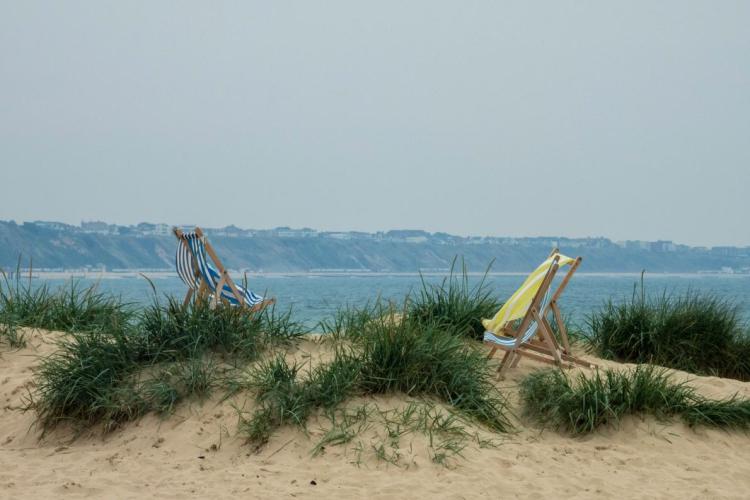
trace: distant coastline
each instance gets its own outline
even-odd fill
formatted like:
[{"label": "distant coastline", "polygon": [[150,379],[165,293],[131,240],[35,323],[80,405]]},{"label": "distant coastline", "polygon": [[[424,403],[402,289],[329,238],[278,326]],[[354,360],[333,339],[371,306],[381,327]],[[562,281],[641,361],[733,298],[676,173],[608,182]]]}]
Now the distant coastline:
[{"label": "distant coastline", "polygon": [[[355,231],[341,232],[318,231],[310,228],[294,229],[284,227],[266,230],[244,229],[229,226],[222,228],[205,228],[205,232],[213,243],[226,267],[255,275],[269,275],[395,274],[422,272],[444,274],[454,264],[459,268],[465,264],[468,271],[483,274],[491,262],[493,273],[528,273],[554,248],[559,248],[564,254],[585,257],[581,272],[594,273],[638,273],[644,268],[650,273],[691,273],[750,274],[750,247],[693,247],[668,241],[612,241],[604,237],[571,238],[560,236],[536,237],[482,236],[460,236],[416,230],[396,230],[368,233]],[[0,221],[0,268],[6,271],[31,267],[36,272],[50,272],[94,274],[104,271],[110,273],[166,272],[172,270],[176,243],[168,225],[145,223],[129,226],[120,226],[98,222],[85,222],[78,226],[46,221],[26,222]]]}]

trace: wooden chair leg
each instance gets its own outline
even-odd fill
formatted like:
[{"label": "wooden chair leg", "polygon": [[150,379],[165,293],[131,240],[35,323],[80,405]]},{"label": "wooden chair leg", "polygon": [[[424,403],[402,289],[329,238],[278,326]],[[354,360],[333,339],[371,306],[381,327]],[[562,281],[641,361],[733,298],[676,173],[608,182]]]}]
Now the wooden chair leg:
[{"label": "wooden chair leg", "polygon": [[219,281],[216,287],[216,289],[214,293],[213,304],[214,309],[218,304],[221,297],[221,292],[223,289],[224,284],[226,280],[226,276],[224,274]]},{"label": "wooden chair leg", "polygon": [[540,334],[546,343],[551,355],[553,356],[557,365],[562,367],[562,360],[554,338],[552,332],[548,330],[547,324],[539,314],[537,310],[533,308],[532,313],[537,323]]},{"label": "wooden chair leg", "polygon": [[564,352],[569,353],[571,352],[569,340],[564,322],[559,308],[555,302],[551,302],[551,308],[553,312],[555,321],[557,323],[560,334],[561,339]]},{"label": "wooden chair leg", "polygon": [[203,299],[201,298],[205,298],[207,293],[208,293],[208,287],[203,280],[202,282],[201,280],[197,293],[197,297]]},{"label": "wooden chair leg", "polygon": [[516,368],[518,365],[520,361],[522,356],[516,354],[510,366],[510,368]]},{"label": "wooden chair leg", "polygon": [[194,291],[194,289],[190,288],[189,289],[187,293],[183,302],[183,307],[186,307],[189,303],[193,295]]},{"label": "wooden chair leg", "polygon": [[505,354],[497,371],[497,377],[499,381],[504,378],[505,371],[507,371],[508,367],[514,360],[513,358],[518,355],[514,351],[510,350],[505,353]]},{"label": "wooden chair leg", "polygon": [[489,355],[488,353],[487,359],[489,359],[493,358],[494,355],[498,349],[499,348],[495,345],[493,345],[490,350]]}]

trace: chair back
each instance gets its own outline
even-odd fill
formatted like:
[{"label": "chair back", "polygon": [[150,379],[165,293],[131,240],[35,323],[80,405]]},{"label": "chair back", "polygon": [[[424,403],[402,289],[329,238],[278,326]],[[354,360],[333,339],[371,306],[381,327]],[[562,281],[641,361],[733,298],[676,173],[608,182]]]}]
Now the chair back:
[{"label": "chair back", "polygon": [[553,251],[551,255],[530,274],[523,283],[503,305],[492,319],[485,319],[481,322],[487,331],[499,334],[508,323],[524,317],[539,293],[541,286],[547,283],[548,290],[544,290],[545,296],[548,292],[550,283],[546,278],[555,266],[571,265],[577,260],[561,254],[557,251]]}]

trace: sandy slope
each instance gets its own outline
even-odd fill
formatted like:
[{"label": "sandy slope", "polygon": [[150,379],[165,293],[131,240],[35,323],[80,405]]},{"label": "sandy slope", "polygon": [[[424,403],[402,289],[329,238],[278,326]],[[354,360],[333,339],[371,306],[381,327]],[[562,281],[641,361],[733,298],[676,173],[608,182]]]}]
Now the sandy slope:
[{"label": "sandy slope", "polygon": [[[289,427],[276,434],[268,445],[255,454],[236,434],[237,414],[228,403],[184,406],[167,421],[151,416],[103,437],[98,433],[71,439],[71,435],[61,430],[40,440],[33,414],[18,411],[39,357],[52,351],[51,332],[34,332],[29,347],[15,352],[0,346],[0,395],[4,403],[0,418],[0,498],[143,498],[316,497],[339,498],[416,498],[428,495],[439,498],[509,497],[513,498],[602,497],[635,498],[750,498],[750,435],[702,429],[695,431],[679,423],[666,425],[650,420],[628,419],[617,429],[607,429],[583,440],[520,426],[517,434],[500,437],[479,429],[480,437],[497,439],[497,448],[481,448],[474,442],[463,451],[464,459],[450,460],[447,467],[432,463],[425,436],[413,435],[401,439],[399,467],[377,459],[371,446],[381,440],[378,428],[367,430],[357,439],[363,446],[359,465],[354,445],[329,447],[324,454],[312,458],[311,449],[322,434],[323,419],[310,421],[309,436]],[[689,376],[704,395],[722,397],[738,393],[750,397],[750,384],[721,378]],[[539,366],[526,360],[500,387],[514,400],[516,380]],[[326,348],[308,340],[292,355],[300,358],[326,356]],[[384,409],[404,405],[404,398],[391,397],[368,401]]]}]

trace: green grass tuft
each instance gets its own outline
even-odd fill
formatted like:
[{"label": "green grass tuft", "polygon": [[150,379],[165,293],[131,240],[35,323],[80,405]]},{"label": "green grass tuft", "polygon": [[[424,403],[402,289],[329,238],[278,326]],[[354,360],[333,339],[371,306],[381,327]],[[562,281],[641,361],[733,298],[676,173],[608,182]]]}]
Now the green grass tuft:
[{"label": "green grass tuft", "polygon": [[735,396],[727,399],[717,401],[713,400],[700,399],[692,403],[683,414],[683,418],[689,425],[693,426],[700,425],[728,429],[732,428],[745,430],[750,429],[750,400],[746,399],[741,399]]},{"label": "green grass tuft", "polygon": [[368,303],[360,307],[356,307],[349,305],[340,308],[333,314],[331,318],[325,318],[317,325],[326,340],[333,340],[334,342],[349,341],[358,341],[368,330],[371,325],[379,318],[380,318],[390,310],[379,298],[372,303]]},{"label": "green grass tuft", "polygon": [[522,380],[520,393],[524,414],[541,424],[574,434],[590,433],[602,426],[619,422],[624,415],[649,414],[663,420],[680,414],[689,425],[707,425],[725,428],[729,427],[746,428],[750,425],[750,401],[733,398],[722,400],[712,400],[701,397],[685,383],[676,383],[670,380],[666,370],[646,365],[639,365],[634,371],[626,372],[607,370],[590,374],[581,374],[573,380],[558,370],[543,370],[532,373]]},{"label": "green grass tuft", "polygon": [[248,420],[240,414],[240,431],[244,433],[249,441],[259,447],[267,442],[274,430],[281,426],[289,424],[296,425],[301,425],[307,418],[311,409],[309,398],[296,378],[300,367],[296,364],[289,364],[280,354],[271,360],[262,363],[253,370],[250,375],[250,386],[256,390],[256,397],[259,407]]},{"label": "green grass tuft", "polygon": [[512,428],[506,416],[507,403],[494,387],[486,353],[438,325],[419,325],[411,321],[376,323],[374,329],[363,339],[361,352],[362,370],[360,385],[365,393],[383,393],[398,391],[410,395],[419,395],[436,397],[450,404],[469,416],[497,431],[506,431]]},{"label": "green grass tuft", "polygon": [[408,320],[420,325],[431,325],[458,336],[465,336],[478,340],[482,339],[484,330],[480,320],[494,316],[501,304],[492,295],[492,290],[485,284],[490,265],[480,281],[476,285],[470,286],[466,265],[462,260],[461,273],[457,275],[455,268],[456,260],[454,259],[448,276],[443,279],[439,284],[428,284],[422,276],[422,286],[418,292],[409,297],[409,305],[406,316]]},{"label": "green grass tuft", "polygon": [[301,377],[298,365],[291,365],[281,356],[258,367],[251,376],[251,385],[256,390],[259,409],[248,418],[243,418],[243,427],[249,441],[259,446],[266,442],[275,428],[287,424],[303,425],[314,409],[333,409],[352,396],[400,392],[407,395],[436,398],[453,406],[462,414],[496,431],[508,431],[511,427],[507,414],[507,403],[492,383],[492,377],[485,354],[466,340],[436,326],[425,326],[409,321],[397,321],[392,311],[380,310],[371,322],[363,324],[364,332],[348,332],[348,338],[357,340],[350,345],[338,348],[331,362],[318,366]]},{"label": "green grass tuft", "polygon": [[272,309],[257,313],[244,309],[221,304],[212,309],[206,301],[196,301],[185,307],[171,299],[163,306],[156,302],[129,322],[89,331],[74,331],[61,338],[56,352],[42,361],[36,380],[37,388],[31,395],[27,407],[36,411],[45,429],[65,420],[83,426],[103,421],[105,429],[113,428],[123,421],[131,420],[151,411],[163,414],[171,412],[180,401],[193,397],[205,398],[215,389],[229,389],[236,382],[222,373],[255,359],[268,347],[288,344],[306,331],[287,314],[278,314]]},{"label": "green grass tuft", "polygon": [[17,272],[13,281],[3,272],[0,284],[0,322],[20,326],[34,327],[67,332],[120,329],[127,325],[133,317],[134,312],[130,304],[123,303],[120,298],[100,292],[96,284],[83,288],[78,281],[71,280],[69,287],[63,287],[53,290],[46,284],[34,288],[29,281],[23,280]]},{"label": "green grass tuft", "polygon": [[208,301],[197,301],[185,307],[174,299],[170,298],[166,306],[155,303],[145,309],[141,318],[137,343],[143,352],[138,353],[139,357],[145,361],[154,362],[183,359],[198,356],[208,351],[219,351],[229,355],[252,359],[264,349],[266,338],[262,333],[264,324],[259,316],[251,315],[239,308],[223,306],[212,308]]},{"label": "green grass tuft", "polygon": [[651,363],[695,373],[750,380],[750,339],[740,322],[736,306],[731,302],[712,295],[693,292],[680,296],[661,295],[655,298],[647,298],[642,283],[640,293],[634,292],[630,300],[618,303],[611,300],[588,318],[589,344],[596,354],[606,359],[637,363]]},{"label": "green grass tuft", "polygon": [[[131,415],[135,412],[127,411],[121,412],[116,409],[121,398],[118,389],[125,385],[124,376],[132,372],[134,365],[132,347],[129,336],[124,331],[106,332],[73,332],[61,338],[58,342],[58,350],[50,356],[42,360],[36,381],[36,389],[31,406],[36,410],[44,428],[62,421],[76,421],[89,424],[99,420],[112,420],[114,414]],[[129,398],[125,398],[125,406],[130,405]]]},{"label": "green grass tuft", "polygon": [[327,409],[334,408],[356,393],[360,385],[361,369],[361,361],[353,352],[339,351],[331,362],[313,368],[305,381],[304,391],[309,402],[314,407]]}]

